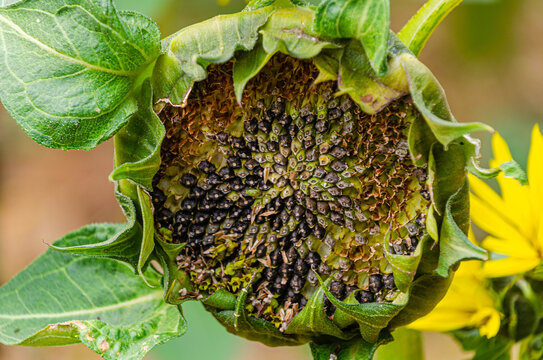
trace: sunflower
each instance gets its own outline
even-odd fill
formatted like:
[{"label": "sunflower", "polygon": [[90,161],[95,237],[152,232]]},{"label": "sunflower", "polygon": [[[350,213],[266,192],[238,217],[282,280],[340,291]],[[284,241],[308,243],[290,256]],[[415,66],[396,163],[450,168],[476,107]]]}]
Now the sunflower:
[{"label": "sunflower", "polygon": [[[540,162],[543,157],[543,137],[537,124],[533,129],[532,140],[527,169],[529,184],[524,186],[514,179],[506,177],[502,174],[497,177],[501,192],[501,196],[496,193],[483,181],[473,176],[470,177],[471,193],[471,216],[473,223],[489,234],[482,242],[483,247],[493,253],[492,259],[483,265],[483,271],[486,277],[500,277],[521,274],[533,269],[540,263],[543,257],[543,169]],[[508,146],[504,140],[499,134],[494,134],[492,141],[494,156],[490,163],[493,168],[512,159]]]}]

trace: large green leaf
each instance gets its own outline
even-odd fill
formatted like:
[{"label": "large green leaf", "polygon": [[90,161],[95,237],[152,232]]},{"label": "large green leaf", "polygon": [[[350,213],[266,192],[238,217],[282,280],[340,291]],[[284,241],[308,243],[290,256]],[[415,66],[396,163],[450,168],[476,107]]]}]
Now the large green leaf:
[{"label": "large green leaf", "polygon": [[259,9],[230,15],[220,16],[188,27],[171,36],[163,41],[165,52],[158,60],[153,75],[153,85],[155,100],[161,100],[175,104],[180,104],[186,100],[194,82],[204,80],[207,74],[206,69],[210,63],[222,63],[231,59],[236,50],[252,50],[258,38],[258,29],[265,23],[274,7],[270,6]]},{"label": "large green leaf", "polygon": [[[138,278],[127,265],[114,260],[68,255],[49,249],[47,252],[0,289],[0,342],[7,344],[38,345],[61,345],[82,342],[106,359],[140,359],[155,345],[181,335],[185,330],[185,324],[178,307],[165,304],[162,300],[162,291],[158,289],[151,289]],[[160,275],[150,269],[145,275],[149,282],[155,285],[159,285]],[[93,240],[82,239],[80,233],[75,233],[73,238],[86,243]],[[113,224],[109,230],[103,227],[103,233],[113,233],[117,229]],[[101,242],[100,236],[93,234],[91,238]],[[69,233],[66,238],[72,237]]]},{"label": "large green leaf", "polygon": [[124,179],[128,179],[143,187],[148,190],[152,190],[152,180],[160,165],[160,147],[165,134],[164,126],[152,108],[152,90],[149,82],[147,80],[143,85],[139,103],[139,108],[137,113],[132,116],[127,125],[116,134],[115,139],[115,161],[116,167],[110,176],[111,179],[117,181]]},{"label": "large green leaf", "polygon": [[315,28],[317,32],[329,36],[339,38],[354,38],[359,40],[363,45],[372,68],[380,75],[384,75],[387,70],[386,56],[387,56],[390,21],[390,7],[389,0],[328,0],[321,3],[316,12],[315,19]]},{"label": "large green leaf", "polygon": [[25,0],[0,9],[0,97],[6,108],[19,124],[36,142],[49,147],[68,149],[91,149],[117,132],[137,109],[136,100],[133,95],[133,87],[138,77],[146,67],[154,61],[160,52],[160,32],[155,23],[140,14],[117,11],[110,0],[93,1],[89,0]]}]

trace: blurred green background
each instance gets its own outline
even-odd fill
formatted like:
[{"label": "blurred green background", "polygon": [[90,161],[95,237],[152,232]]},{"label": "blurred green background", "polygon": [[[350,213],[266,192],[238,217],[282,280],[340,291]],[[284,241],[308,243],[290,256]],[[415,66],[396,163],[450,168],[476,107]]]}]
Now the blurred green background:
[{"label": "blurred green background", "polygon": [[[531,129],[535,123],[543,121],[543,44],[543,22],[539,21],[543,10],[543,0],[466,0],[444,23],[434,35],[421,57],[438,78],[446,90],[453,112],[460,122],[481,121],[490,124],[505,137],[518,161],[525,166],[528,152]],[[110,140],[91,152],[50,150],[33,143],[0,106],[0,284],[4,283],[46,249],[46,245],[67,232],[91,222],[123,221],[113,196],[113,186],[107,179],[112,166],[113,147]],[[184,312],[189,323],[189,330],[185,336],[158,347],[149,354],[148,359],[158,360],[221,359],[278,359],[307,360],[311,357],[307,347],[272,349],[229,335],[197,302],[184,305]],[[139,11],[157,20],[164,37],[183,27],[221,13],[230,13],[242,9],[245,0],[233,0],[226,6],[220,6],[218,0],[115,0],[119,8]],[[48,349],[0,346],[0,360],[53,359],[99,359],[97,355],[81,346]],[[444,335],[426,334],[425,350],[427,359],[456,359],[465,358],[452,341]],[[422,4],[421,0],[391,0],[393,29],[397,31]],[[489,134],[478,134],[483,141],[485,160],[491,156]]]}]

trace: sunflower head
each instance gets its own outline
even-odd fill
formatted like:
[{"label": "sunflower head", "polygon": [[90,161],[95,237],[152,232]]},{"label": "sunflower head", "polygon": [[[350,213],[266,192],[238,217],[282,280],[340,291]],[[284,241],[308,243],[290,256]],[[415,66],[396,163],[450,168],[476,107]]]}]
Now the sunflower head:
[{"label": "sunflower head", "polygon": [[[441,88],[433,76],[393,34],[388,51],[385,75],[378,75],[360,40],[346,36],[331,36],[316,30],[317,15],[308,7],[276,6],[261,7],[193,26],[165,40],[166,51],[155,67],[156,110],[167,131],[162,145],[160,167],[153,180],[152,197],[155,229],[165,253],[163,262],[174,269],[167,284],[167,298],[174,302],[199,299],[229,331],[272,345],[351,340],[360,337],[369,344],[385,339],[389,331],[428,312],[446,291],[453,265],[463,258],[484,258],[485,254],[466,240],[468,206],[466,168],[472,143],[462,135],[483,125],[456,123],[449,111]],[[208,38],[207,44],[192,44],[192,40]]]}]

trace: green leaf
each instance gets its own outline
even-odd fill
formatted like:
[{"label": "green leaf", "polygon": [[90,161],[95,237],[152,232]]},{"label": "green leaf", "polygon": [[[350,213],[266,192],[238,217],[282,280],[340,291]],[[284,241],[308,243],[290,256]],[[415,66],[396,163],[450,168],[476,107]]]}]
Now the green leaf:
[{"label": "green leaf", "polygon": [[466,234],[469,228],[469,204],[469,186],[466,179],[464,186],[459,189],[457,193],[450,197],[446,205],[444,218],[441,229],[439,242],[440,250],[440,256],[438,266],[436,273],[444,277],[449,276],[450,268],[457,263],[463,260],[479,260],[484,261],[488,259],[488,255],[486,251],[476,246],[467,238]]},{"label": "green leaf", "polygon": [[430,274],[424,274],[417,277],[411,285],[409,297],[407,304],[399,314],[390,322],[389,327],[392,329],[404,326],[429,313],[441,300],[445,295],[453,278],[452,276],[446,277]]},{"label": "green leaf", "polygon": [[315,7],[319,5],[322,1],[323,0],[289,0],[294,4],[300,6],[311,7]]},{"label": "green leaf", "polygon": [[[363,339],[369,343],[377,343],[383,330],[387,327],[389,323],[403,308],[408,298],[405,294],[399,294],[394,303],[375,303],[353,304],[348,304],[339,300],[333,296],[327,287],[327,283],[331,282],[332,276],[325,282],[317,275],[321,286],[320,287],[331,303],[358,323],[360,329],[360,333]],[[327,319],[324,309],[320,309],[324,317]],[[322,304],[322,299],[315,307]],[[318,327],[314,327],[318,332]]]},{"label": "green leaf", "polygon": [[[467,174],[465,158],[463,152],[464,146],[456,143],[451,145],[446,151],[443,146],[438,143],[434,143],[429,152],[428,171],[429,178],[428,180],[432,195],[432,201],[437,214],[443,216],[448,200],[463,186],[466,181]],[[470,216],[466,208],[465,216]]]},{"label": "green leaf", "polygon": [[[269,322],[261,319],[247,316],[246,311],[246,303],[250,285],[246,286],[236,298],[233,311],[229,310],[219,312],[214,314],[217,319],[232,332],[236,334],[244,337],[250,340],[257,340],[271,346],[284,345],[299,345],[308,341],[302,336],[295,335],[293,336],[286,335]],[[220,308],[230,304],[230,296],[221,293],[222,300],[226,302]],[[219,300],[216,296],[214,301]]]},{"label": "green leaf", "polygon": [[442,218],[439,236],[439,243],[440,253],[436,273],[443,277],[448,277],[450,273],[450,268],[460,261],[472,259],[487,260],[488,253],[474,244],[466,237],[470,226],[469,209],[469,187],[465,162],[464,151],[468,145],[464,140],[457,143],[451,144],[447,150],[440,144],[434,144],[429,159],[429,175],[431,184],[433,207]]},{"label": "green leaf", "polygon": [[379,346],[392,340],[391,335],[385,332],[376,343],[369,343],[361,339],[359,339],[347,342],[320,344],[312,342],[310,344],[312,354],[314,360],[328,360],[333,359],[342,360],[372,360],[376,351]]},{"label": "green leaf", "polygon": [[142,15],[130,12],[117,11],[110,0],[93,1],[87,0],[75,0],[68,3],[63,0],[25,0],[0,9],[0,97],[6,108],[23,129],[37,142],[48,147],[67,149],[91,149],[112,136],[123,127],[137,108],[136,100],[133,95],[133,87],[139,75],[160,54],[160,33],[156,24]]},{"label": "green leaf", "polygon": [[410,125],[408,137],[409,152],[414,163],[418,166],[425,166],[428,162],[428,157],[433,144],[437,142],[437,140],[432,131],[422,116],[418,115],[413,117],[414,118]]},{"label": "green leaf", "polygon": [[313,22],[313,12],[305,9],[295,8],[288,8],[276,11],[271,15],[266,23],[261,29],[262,41],[257,43],[253,50],[248,52],[241,52],[236,55],[236,61],[234,65],[233,78],[236,97],[240,103],[243,90],[248,81],[260,71],[275,53],[279,51],[294,57],[303,59],[312,58],[319,54],[324,48],[336,48],[340,45],[323,40],[316,36],[311,31],[311,25]]},{"label": "green leaf", "polygon": [[276,52],[268,53],[259,43],[252,51],[246,52],[240,52],[236,57],[236,62],[234,63],[233,74],[233,80],[236,98],[240,104],[241,102],[243,91],[249,80],[256,76]]},{"label": "green leaf", "polygon": [[297,335],[289,336],[282,333],[272,324],[264,320],[252,317],[247,317],[245,321],[242,322],[243,326],[236,328],[234,325],[236,318],[234,310],[226,310],[218,312],[214,312],[213,309],[209,309],[215,317],[229,332],[253,341],[257,341],[269,346],[292,346],[301,345],[307,343],[308,339],[302,336]]},{"label": "green leaf", "polygon": [[317,55],[325,48],[336,48],[340,46],[340,43],[333,43],[322,38],[312,31],[312,25],[314,21],[314,13],[309,10],[301,8],[288,8],[275,11],[270,17],[261,31],[262,37],[262,44],[267,53],[272,53],[279,51],[297,58],[304,59],[312,58]]},{"label": "green leaf", "polygon": [[163,41],[164,54],[159,57],[153,73],[153,88],[155,92],[154,96],[155,100],[177,104],[182,104],[188,98],[194,82],[203,80],[207,77],[206,67],[212,63],[223,63],[231,59],[237,50],[252,50],[258,38],[258,30],[265,23],[274,7],[270,6],[252,11],[248,11],[230,15],[219,16],[188,27],[171,36]]},{"label": "green leaf", "polygon": [[490,179],[494,178],[503,172],[505,177],[512,178],[517,180],[523,185],[528,185],[528,178],[526,173],[518,163],[514,160],[508,161],[500,165],[496,168],[490,169],[481,168],[472,157],[470,165],[470,172],[482,179]]},{"label": "green leaf", "polygon": [[418,245],[415,251],[412,255],[398,255],[390,251],[390,243],[389,239],[385,239],[385,256],[392,268],[394,276],[395,283],[398,289],[404,293],[408,291],[409,286],[412,282],[414,278],[422,256],[422,250],[429,239],[426,235]]},{"label": "green leaf", "polygon": [[387,65],[386,58],[387,54],[390,22],[390,7],[389,0],[328,0],[321,3],[316,12],[315,19],[315,28],[317,32],[331,37],[340,38],[354,38],[360,41],[363,45],[371,66],[378,75],[384,75],[387,71]]},{"label": "green leaf", "polygon": [[155,254],[160,262],[164,273],[163,279],[164,301],[173,305],[178,305],[182,303],[182,300],[179,295],[179,291],[184,288],[191,292],[191,285],[186,274],[178,269],[177,266],[176,258],[184,247],[186,246],[186,243],[178,244],[167,243],[157,236],[155,239],[158,246],[155,246]]},{"label": "green leaf", "polygon": [[140,208],[142,212],[143,227],[141,245],[138,261],[137,270],[143,280],[150,286],[151,286],[145,278],[143,271],[155,247],[155,243],[154,238],[155,238],[154,217],[153,215],[151,197],[140,187],[137,188],[138,198],[138,203],[140,204]]},{"label": "green leaf", "polygon": [[539,335],[532,336],[528,338],[524,341],[521,344],[519,356],[519,360],[526,360],[539,359],[543,358],[543,334],[537,334]]},{"label": "green leaf", "polygon": [[443,89],[437,80],[427,67],[423,64],[414,56],[408,53],[399,54],[399,60],[406,74],[412,99],[431,129],[433,133],[440,143],[446,146],[454,140],[472,132],[482,130],[489,131],[493,131],[491,127],[482,123],[458,123],[453,116],[447,103]]},{"label": "green leaf", "polygon": [[234,310],[236,306],[237,298],[230,292],[223,289],[219,289],[202,301],[206,305],[215,308],[223,310]]},{"label": "green leaf", "polygon": [[149,82],[147,80],[143,86],[137,113],[132,116],[126,126],[117,133],[114,139],[115,143],[115,163],[116,167],[110,176],[111,180],[118,181],[124,179],[128,179],[143,187],[148,190],[152,190],[152,181],[153,177],[158,170],[161,162],[160,153],[160,149],[162,141],[165,135],[165,129],[162,123],[152,108],[152,90]]},{"label": "green leaf", "polygon": [[518,180],[521,185],[528,185],[528,178],[526,173],[516,161],[512,160],[504,163],[495,168],[489,169],[481,167],[478,161],[481,156],[480,153],[480,140],[471,137],[467,135],[464,138],[467,146],[464,147],[464,151],[469,171],[476,176],[482,179],[490,179],[494,178],[503,172],[504,176]]},{"label": "green leaf", "polygon": [[374,114],[380,111],[395,100],[407,94],[407,84],[404,85],[405,76],[403,69],[395,64],[395,59],[389,67],[389,73],[384,77],[380,78],[374,72],[362,46],[358,40],[352,40],[345,48],[342,56],[340,60],[341,65],[338,82],[339,88],[341,92],[348,93],[355,102],[361,107],[363,111],[369,114]]},{"label": "green leaf", "polygon": [[[510,360],[512,347],[514,343],[512,340],[499,336],[488,339],[484,336],[480,336],[478,330],[461,330],[452,332],[452,334],[460,343],[465,351],[476,351],[472,360]],[[529,358],[533,360],[537,358]]]},{"label": "green leaf", "polygon": [[324,49],[320,54],[313,58],[314,65],[319,69],[319,76],[316,82],[333,81],[337,80],[339,72],[340,66],[340,60],[343,53],[343,49]]},{"label": "green leaf", "polygon": [[244,12],[257,10],[258,9],[272,5],[276,0],[252,0],[250,1],[249,1],[245,8],[243,10]]},{"label": "green leaf", "polygon": [[[155,345],[181,335],[185,330],[185,323],[178,308],[164,303],[162,299],[162,291],[149,288],[136,276],[128,266],[118,261],[63,254],[50,249],[0,289],[0,342],[11,345],[16,344],[41,346],[46,345],[61,345],[82,342],[106,359],[140,359]],[[145,273],[147,279],[155,285],[159,285],[160,275],[151,270]],[[93,240],[80,238],[81,242],[89,243]],[[75,235],[70,238],[77,238],[81,235]]]},{"label": "green leaf", "polygon": [[518,341],[532,335],[538,326],[539,318],[535,308],[529,300],[517,293],[513,293],[508,301],[508,315],[507,322],[508,336],[516,341]]},{"label": "green leaf", "polygon": [[306,306],[293,319],[288,326],[285,332],[287,334],[305,334],[309,336],[320,334],[324,336],[332,336],[340,339],[347,340],[351,339],[354,335],[345,333],[330,320],[327,316],[323,306],[323,302],[327,284],[332,280],[331,276],[324,284],[321,279],[321,285],[309,299]]},{"label": "green leaf", "polygon": [[418,57],[429,39],[435,30],[439,25],[452,10],[462,2],[462,0],[428,0],[419,10],[398,33],[398,37],[410,50],[414,54]]},{"label": "green leaf", "polygon": [[117,199],[127,219],[127,224],[96,224],[88,225],[63,237],[50,247],[58,251],[75,254],[91,256],[105,257],[123,261],[132,266],[135,271],[138,267],[142,242],[142,229],[140,224],[136,220],[136,209],[133,200],[116,190]]}]

